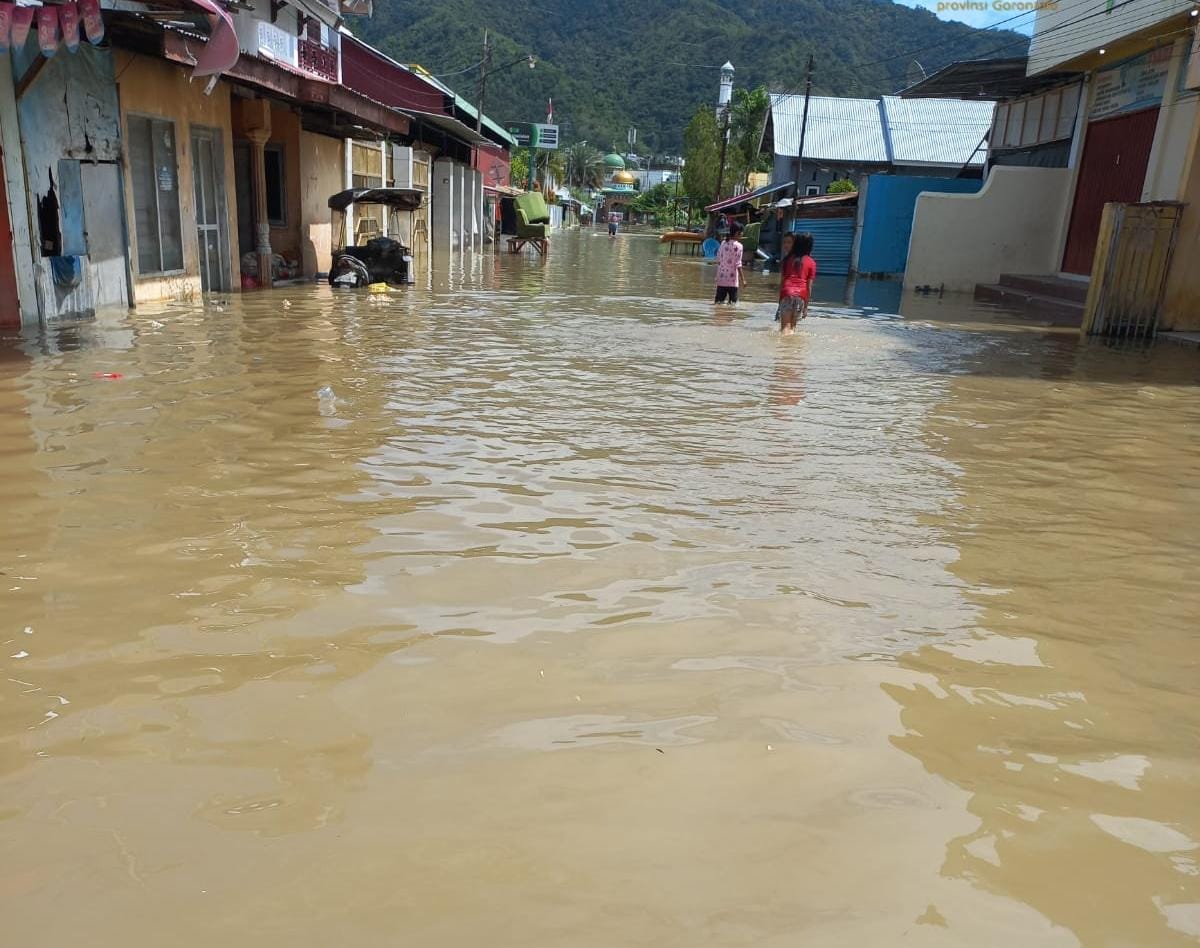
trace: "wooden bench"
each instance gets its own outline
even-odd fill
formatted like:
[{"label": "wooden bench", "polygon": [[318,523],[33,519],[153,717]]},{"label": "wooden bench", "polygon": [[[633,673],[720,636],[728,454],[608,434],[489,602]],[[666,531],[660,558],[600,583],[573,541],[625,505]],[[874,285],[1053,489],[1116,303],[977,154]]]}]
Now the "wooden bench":
[{"label": "wooden bench", "polygon": [[528,245],[532,245],[539,255],[544,255],[548,252],[549,242],[547,238],[532,238],[510,237],[506,240],[509,253],[519,253]]}]

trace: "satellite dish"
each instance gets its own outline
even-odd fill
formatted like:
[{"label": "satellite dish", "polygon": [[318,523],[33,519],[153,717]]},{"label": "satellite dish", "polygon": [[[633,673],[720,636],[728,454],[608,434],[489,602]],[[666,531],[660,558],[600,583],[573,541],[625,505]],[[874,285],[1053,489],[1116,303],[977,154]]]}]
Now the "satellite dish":
[{"label": "satellite dish", "polygon": [[926,70],[923,67],[917,60],[913,59],[908,67],[906,74],[906,86],[910,87],[927,78]]}]

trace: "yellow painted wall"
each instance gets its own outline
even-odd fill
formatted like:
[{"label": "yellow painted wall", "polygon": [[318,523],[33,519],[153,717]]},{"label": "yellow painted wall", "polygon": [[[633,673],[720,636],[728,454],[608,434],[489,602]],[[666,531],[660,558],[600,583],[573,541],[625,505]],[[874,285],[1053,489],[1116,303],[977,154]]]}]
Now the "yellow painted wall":
[{"label": "yellow painted wall", "polygon": [[271,227],[271,243],[273,251],[283,255],[287,260],[303,259],[301,231],[301,198],[302,186],[300,152],[300,120],[297,114],[284,106],[272,103],[270,144],[281,144],[285,151],[285,186],[287,194],[287,219],[285,227]]},{"label": "yellow painted wall", "polygon": [[136,304],[154,300],[192,298],[200,293],[198,243],[195,220],[195,194],[192,173],[191,124],[220,129],[222,137],[227,214],[226,240],[230,242],[231,288],[240,287],[240,271],[236,243],[236,209],[229,86],[220,81],[209,97],[203,94],[204,82],[188,82],[190,69],[118,49],[113,51],[122,115],[122,135],[129,140],[127,116],[132,113],[174,120],[179,166],[177,171],[185,268],[182,274],[142,277],[137,272],[137,252],[133,197],[128,154],[123,158],[126,216],[134,269],[134,292]]},{"label": "yellow painted wall", "polygon": [[300,226],[302,260],[306,276],[328,271],[331,265],[332,241],[337,237],[331,233],[331,213],[328,207],[328,198],[344,189],[344,144],[342,140],[301,130],[299,140],[299,165],[301,170]]}]

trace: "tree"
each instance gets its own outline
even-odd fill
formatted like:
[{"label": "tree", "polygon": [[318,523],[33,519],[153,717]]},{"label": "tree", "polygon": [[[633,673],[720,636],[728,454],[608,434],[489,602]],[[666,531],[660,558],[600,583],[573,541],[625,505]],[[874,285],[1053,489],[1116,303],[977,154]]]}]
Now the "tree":
[{"label": "tree", "polygon": [[529,152],[525,149],[517,149],[512,153],[510,163],[510,184],[514,187],[523,189],[527,186],[529,169]]},{"label": "tree", "polygon": [[579,142],[569,146],[562,151],[566,170],[565,177],[569,185],[583,187],[599,186],[603,178],[603,153],[586,142]]},{"label": "tree", "polygon": [[672,227],[677,225],[682,217],[676,197],[675,184],[663,182],[639,194],[629,205],[632,211],[652,217],[656,223],[662,226]]},{"label": "tree", "polygon": [[698,109],[684,132],[685,163],[682,173],[682,181],[685,192],[698,204],[702,206],[712,203],[715,199],[719,173],[720,147],[720,134],[713,109],[707,105]]},{"label": "tree", "polygon": [[745,183],[750,172],[770,170],[769,159],[759,153],[770,104],[769,95],[764,85],[752,90],[736,89],[733,94],[730,112],[730,139],[727,151],[727,180],[733,183]]},{"label": "tree", "polygon": [[826,189],[826,192],[831,194],[842,193],[856,193],[858,189],[855,183],[849,179],[842,179],[831,182]]}]

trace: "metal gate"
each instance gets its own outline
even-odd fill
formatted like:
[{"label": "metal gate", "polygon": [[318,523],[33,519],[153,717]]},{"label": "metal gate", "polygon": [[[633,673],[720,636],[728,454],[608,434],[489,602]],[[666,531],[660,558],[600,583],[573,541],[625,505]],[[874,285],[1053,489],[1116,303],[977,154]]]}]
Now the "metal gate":
[{"label": "metal gate", "polygon": [[1140,338],[1154,335],[1183,204],[1173,202],[1155,202],[1142,204],[1108,204],[1104,206],[1095,261],[1083,322],[1083,333],[1118,338]]},{"label": "metal gate", "polygon": [[814,240],[813,258],[817,263],[818,275],[847,275],[850,271],[856,221],[854,217],[841,218],[811,219],[797,218],[793,224],[793,230],[798,233],[805,232],[812,233]]},{"label": "metal gate", "polygon": [[228,291],[228,243],[225,232],[225,200],[222,169],[224,165],[220,134],[218,130],[192,126],[192,173],[194,182],[199,265],[202,291]]},{"label": "metal gate", "polygon": [[1071,214],[1067,243],[1062,266],[1067,273],[1091,274],[1104,206],[1112,201],[1127,204],[1140,201],[1159,112],[1158,107],[1089,124]]}]

